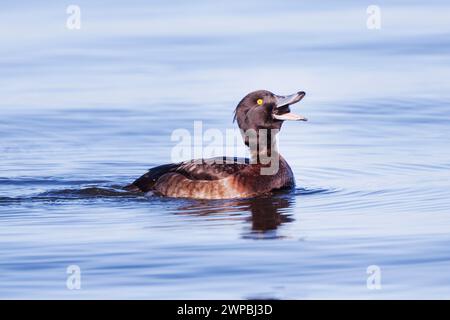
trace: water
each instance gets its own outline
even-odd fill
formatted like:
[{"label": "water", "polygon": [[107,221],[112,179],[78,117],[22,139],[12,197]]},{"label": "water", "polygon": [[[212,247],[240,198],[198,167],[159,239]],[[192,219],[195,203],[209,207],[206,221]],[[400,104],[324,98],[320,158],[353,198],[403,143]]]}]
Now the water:
[{"label": "water", "polygon": [[[78,0],[82,13],[82,30],[65,30],[65,7],[44,0],[37,4],[9,3],[0,14],[2,43],[0,58],[0,285],[0,298],[297,298],[450,298],[450,187],[450,127],[449,6],[445,2],[381,4],[382,30],[366,30],[366,8],[356,2],[313,4],[265,2],[231,3],[226,6],[204,2],[193,4],[131,1],[127,6],[114,1],[106,6]],[[262,87],[283,95],[304,89],[308,96],[294,108],[311,120],[307,123],[285,123],[280,136],[280,150],[295,172],[297,187],[294,191],[253,199],[204,201],[137,195],[119,189],[152,167],[170,161],[173,129],[184,128],[192,131],[194,121],[202,121],[204,128],[233,129],[232,111],[243,94]],[[81,290],[67,290],[67,266],[78,265],[81,269]],[[367,268],[373,264],[381,269],[381,290],[367,289]]]}]

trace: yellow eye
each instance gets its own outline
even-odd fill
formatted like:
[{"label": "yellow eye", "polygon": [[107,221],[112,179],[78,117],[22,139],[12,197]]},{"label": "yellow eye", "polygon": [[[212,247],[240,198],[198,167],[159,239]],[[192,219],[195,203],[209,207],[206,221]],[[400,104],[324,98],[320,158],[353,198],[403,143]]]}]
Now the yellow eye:
[{"label": "yellow eye", "polygon": [[262,105],[263,103],[263,99],[258,99],[257,102],[258,105]]}]

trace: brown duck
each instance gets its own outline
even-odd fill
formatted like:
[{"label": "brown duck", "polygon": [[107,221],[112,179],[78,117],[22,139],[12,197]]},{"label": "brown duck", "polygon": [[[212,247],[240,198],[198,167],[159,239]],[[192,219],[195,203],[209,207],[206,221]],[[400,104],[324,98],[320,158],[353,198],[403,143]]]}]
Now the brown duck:
[{"label": "brown duck", "polygon": [[192,160],[184,162],[163,165],[155,167],[126,187],[125,190],[140,192],[152,192],[161,196],[203,199],[222,199],[255,197],[277,190],[294,188],[295,184],[294,176],[291,169],[286,161],[278,152],[275,137],[285,120],[307,121],[305,117],[290,113],[290,105],[294,104],[301,100],[305,95],[303,91],[287,96],[279,96],[265,90],[259,90],[246,95],[239,103],[235,110],[235,116],[246,146],[250,148],[251,159],[224,157]]}]

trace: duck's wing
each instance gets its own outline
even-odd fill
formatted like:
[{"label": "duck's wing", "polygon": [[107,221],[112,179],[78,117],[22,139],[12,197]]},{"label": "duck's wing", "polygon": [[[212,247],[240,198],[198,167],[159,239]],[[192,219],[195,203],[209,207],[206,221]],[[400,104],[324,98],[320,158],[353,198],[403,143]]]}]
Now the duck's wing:
[{"label": "duck's wing", "polygon": [[183,175],[190,180],[218,180],[223,179],[240,171],[249,166],[250,162],[249,158],[225,157],[218,157],[214,158],[193,160],[181,163],[173,172],[175,172]]},{"label": "duck's wing", "polygon": [[168,173],[176,173],[191,181],[208,181],[224,179],[240,171],[249,166],[250,160],[246,158],[228,157],[218,157],[214,158],[192,160],[184,162],[158,166],[151,169],[145,174],[124,189],[131,191],[138,191],[147,192],[153,190],[156,183],[162,176]]}]

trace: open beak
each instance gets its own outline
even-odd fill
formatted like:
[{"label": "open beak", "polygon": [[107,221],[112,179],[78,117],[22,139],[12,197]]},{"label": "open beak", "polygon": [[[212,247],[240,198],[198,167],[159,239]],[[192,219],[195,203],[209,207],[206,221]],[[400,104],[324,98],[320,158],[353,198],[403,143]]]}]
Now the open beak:
[{"label": "open beak", "polygon": [[307,121],[307,119],[303,116],[295,114],[290,112],[289,106],[298,102],[305,96],[305,92],[301,91],[294,94],[286,96],[280,96],[276,95],[276,107],[272,115],[274,119],[285,121],[287,120],[298,121]]}]

